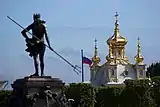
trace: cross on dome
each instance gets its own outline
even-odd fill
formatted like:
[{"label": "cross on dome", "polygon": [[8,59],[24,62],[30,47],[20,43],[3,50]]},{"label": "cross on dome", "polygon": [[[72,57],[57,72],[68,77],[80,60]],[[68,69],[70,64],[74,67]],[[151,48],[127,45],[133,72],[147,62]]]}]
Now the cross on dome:
[{"label": "cross on dome", "polygon": [[115,15],[116,19],[117,21],[118,19],[119,13],[118,15],[117,11]]}]

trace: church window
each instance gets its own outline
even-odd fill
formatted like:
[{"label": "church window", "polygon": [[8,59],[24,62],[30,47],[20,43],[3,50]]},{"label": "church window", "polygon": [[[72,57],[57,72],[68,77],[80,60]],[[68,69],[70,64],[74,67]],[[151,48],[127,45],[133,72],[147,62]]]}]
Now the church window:
[{"label": "church window", "polygon": [[113,50],[112,50],[112,55],[116,56],[115,55],[115,51]]},{"label": "church window", "polygon": [[121,56],[121,50],[118,50],[118,55]]},{"label": "church window", "polygon": [[114,70],[112,68],[111,74],[114,75]]},{"label": "church window", "polygon": [[143,70],[140,70],[140,74],[142,77],[143,73]]},{"label": "church window", "polygon": [[128,75],[128,71],[126,69],[124,72],[125,77],[126,76]]}]

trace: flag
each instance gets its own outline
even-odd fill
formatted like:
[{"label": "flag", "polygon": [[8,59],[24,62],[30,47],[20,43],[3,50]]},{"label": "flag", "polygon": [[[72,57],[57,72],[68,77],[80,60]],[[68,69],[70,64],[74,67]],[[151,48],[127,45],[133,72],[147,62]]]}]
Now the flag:
[{"label": "flag", "polygon": [[85,64],[91,65],[92,63],[92,61],[88,58],[86,57],[82,57],[82,63]]}]

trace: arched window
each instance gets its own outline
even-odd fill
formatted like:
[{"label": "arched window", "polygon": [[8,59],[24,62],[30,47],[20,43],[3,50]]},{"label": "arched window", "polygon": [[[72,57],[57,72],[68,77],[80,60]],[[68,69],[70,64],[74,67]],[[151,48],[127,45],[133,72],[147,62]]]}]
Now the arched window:
[{"label": "arched window", "polygon": [[142,77],[143,73],[143,70],[140,70],[140,74]]},{"label": "arched window", "polygon": [[121,50],[118,50],[118,55],[121,56]]},{"label": "arched window", "polygon": [[112,68],[111,73],[113,76],[114,74],[114,70]]},{"label": "arched window", "polygon": [[115,50],[113,48],[112,53],[112,55],[115,56]]}]

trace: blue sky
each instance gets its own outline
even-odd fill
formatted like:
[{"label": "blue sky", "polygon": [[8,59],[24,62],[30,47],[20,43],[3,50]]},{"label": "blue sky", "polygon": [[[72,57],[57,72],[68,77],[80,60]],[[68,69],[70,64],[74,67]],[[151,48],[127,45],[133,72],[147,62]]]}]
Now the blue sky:
[{"label": "blue sky", "polygon": [[[42,0],[13,0],[2,0],[0,4],[0,12],[1,28],[0,35],[1,36],[0,43],[1,43],[0,47],[1,51],[0,56],[1,61],[0,64],[0,79],[6,79],[12,82],[14,79],[21,78],[34,72],[32,59],[28,55],[25,51],[25,43],[23,38],[20,33],[22,29],[7,19],[7,15],[11,17],[25,27],[32,22],[32,17],[33,13],[40,13],[42,18],[47,21],[47,28],[49,37],[53,48],[63,56],[67,58],[72,63],[80,65],[80,50],[84,48],[84,54],[89,57],[92,57],[93,53],[94,38],[98,39],[98,46],[99,54],[102,60],[101,65],[105,62],[105,57],[108,53],[108,47],[106,41],[113,33],[114,25],[115,17],[114,19],[115,11],[119,13],[120,32],[122,36],[126,37],[128,39],[128,43],[126,47],[126,53],[132,63],[134,63],[133,57],[136,55],[137,45],[137,38],[139,35],[141,42],[142,53],[145,58],[145,63],[149,64],[156,61],[160,60],[159,56],[160,52],[159,46],[160,32],[160,24],[159,20],[160,14],[159,15],[160,6],[159,8],[160,1],[158,0],[150,1],[152,0]],[[46,75],[51,75],[54,77],[59,77],[65,82],[79,82],[81,78],[80,76],[73,72],[71,67],[67,65],[64,61],[54,54],[47,49],[45,56],[45,71]],[[89,69],[87,65],[85,65],[85,80],[88,81],[89,79]]]}]

